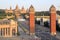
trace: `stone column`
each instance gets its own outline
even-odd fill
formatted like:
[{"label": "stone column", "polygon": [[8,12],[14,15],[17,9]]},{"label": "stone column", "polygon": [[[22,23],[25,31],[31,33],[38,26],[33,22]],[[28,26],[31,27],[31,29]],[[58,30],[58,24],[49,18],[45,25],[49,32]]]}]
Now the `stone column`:
[{"label": "stone column", "polygon": [[12,38],[12,28],[10,26],[10,35]]}]

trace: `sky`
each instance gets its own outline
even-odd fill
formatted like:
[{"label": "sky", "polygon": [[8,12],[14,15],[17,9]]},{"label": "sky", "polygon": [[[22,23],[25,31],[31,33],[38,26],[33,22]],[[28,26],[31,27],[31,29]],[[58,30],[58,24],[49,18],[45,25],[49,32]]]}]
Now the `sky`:
[{"label": "sky", "polygon": [[23,5],[25,9],[27,9],[31,6],[29,5],[33,5],[35,9],[35,11],[48,11],[51,5],[54,5],[58,11],[59,9],[60,11],[60,0],[0,0],[0,9],[7,9],[5,8],[9,9],[10,7],[10,6],[14,9],[17,4],[18,4],[18,5],[20,9],[21,9]]}]

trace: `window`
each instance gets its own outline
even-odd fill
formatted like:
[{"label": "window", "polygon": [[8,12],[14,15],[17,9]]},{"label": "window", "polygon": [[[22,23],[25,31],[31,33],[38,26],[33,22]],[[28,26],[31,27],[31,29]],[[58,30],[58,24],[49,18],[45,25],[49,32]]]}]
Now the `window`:
[{"label": "window", "polygon": [[3,34],[5,37],[5,28],[3,28]]},{"label": "window", "polygon": [[14,29],[12,29],[12,35],[15,36],[16,32],[15,34],[16,30]]},{"label": "window", "polygon": [[1,35],[1,27],[0,29],[0,37]]},{"label": "window", "polygon": [[2,27],[1,29],[1,37],[2,35]]},{"label": "window", "polygon": [[6,36],[7,34],[7,27],[6,29]]}]

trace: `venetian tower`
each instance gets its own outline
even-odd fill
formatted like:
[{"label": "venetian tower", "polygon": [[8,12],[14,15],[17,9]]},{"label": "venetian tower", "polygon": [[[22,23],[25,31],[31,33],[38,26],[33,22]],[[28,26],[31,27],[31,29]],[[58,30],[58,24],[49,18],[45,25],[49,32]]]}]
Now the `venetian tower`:
[{"label": "venetian tower", "polygon": [[30,21],[29,19],[30,23],[30,35],[35,35],[35,14],[34,7],[31,5],[29,9]]},{"label": "venetian tower", "polygon": [[54,35],[52,36],[56,35],[56,9],[54,5],[53,4],[50,8],[50,23],[51,29],[50,27],[51,35]]}]

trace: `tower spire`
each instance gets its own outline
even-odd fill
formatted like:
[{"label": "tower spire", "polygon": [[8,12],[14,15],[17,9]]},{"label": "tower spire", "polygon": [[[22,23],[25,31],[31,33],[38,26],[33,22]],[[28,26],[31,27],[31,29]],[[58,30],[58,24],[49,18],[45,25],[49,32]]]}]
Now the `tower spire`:
[{"label": "tower spire", "polygon": [[10,10],[12,10],[12,7],[10,5]]},{"label": "tower spire", "polygon": [[18,4],[16,5],[16,9],[19,9]]}]

